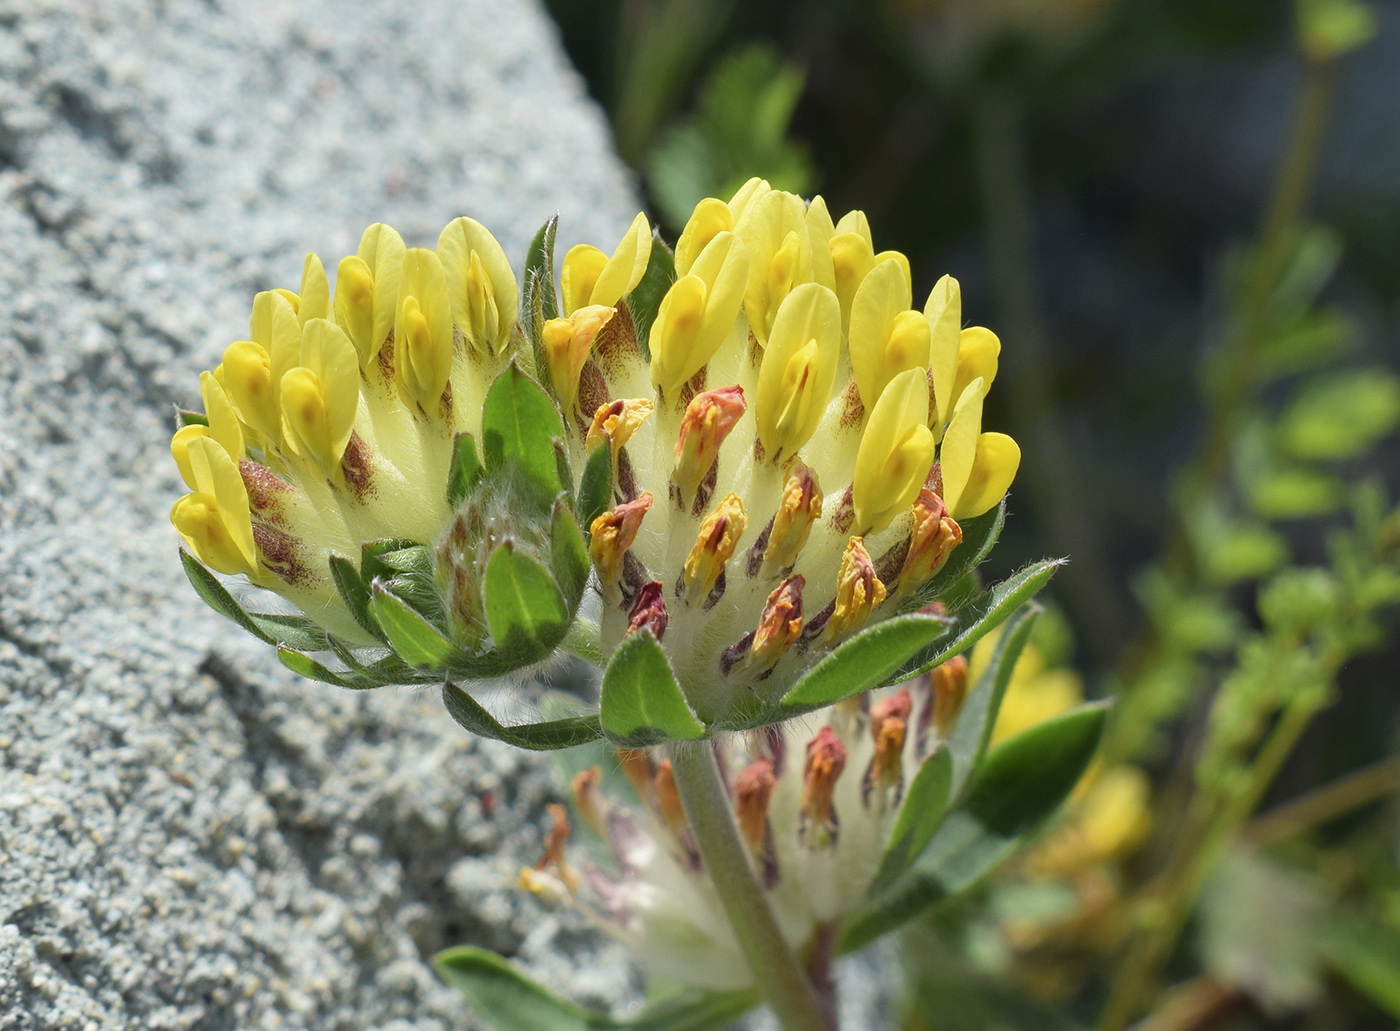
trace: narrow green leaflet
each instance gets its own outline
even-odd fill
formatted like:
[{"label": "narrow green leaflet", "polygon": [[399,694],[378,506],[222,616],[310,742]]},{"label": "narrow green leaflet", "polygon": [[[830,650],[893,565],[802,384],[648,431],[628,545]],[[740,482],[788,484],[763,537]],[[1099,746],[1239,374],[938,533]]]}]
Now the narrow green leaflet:
[{"label": "narrow green leaflet", "polygon": [[1393,928],[1373,920],[1349,913],[1340,913],[1332,917],[1322,936],[1322,950],[1333,969],[1361,993],[1396,1019],[1400,1019],[1400,934]]},{"label": "narrow green leaflet", "polygon": [[1059,808],[1089,765],[1098,747],[1108,710],[1105,703],[1093,703],[1072,709],[1025,731],[989,752],[962,804],[949,813],[911,869],[888,888],[873,897],[845,924],[839,948],[844,952],[860,948],[945,899],[956,896],[984,878],[1017,847],[1019,840]]},{"label": "narrow green leaflet", "polygon": [[443,686],[443,702],[448,712],[457,723],[469,732],[530,750],[543,751],[568,748],[597,740],[603,736],[598,718],[592,715],[567,717],[548,721],[508,726],[501,723],[465,691],[449,681]]},{"label": "narrow green leaflet", "polygon": [[580,484],[577,503],[580,524],[584,532],[588,533],[594,520],[610,507],[613,486],[612,479],[611,445],[605,444],[596,447],[589,453]]},{"label": "narrow green leaflet", "polygon": [[676,278],[673,252],[654,230],[649,262],[642,278],[625,300],[633,323],[637,342],[642,355],[649,361],[649,332],[663,298]]},{"label": "narrow green leaflet", "polygon": [[564,596],[568,610],[572,612],[576,610],[586,584],[590,568],[590,562],[585,542],[575,519],[562,497],[556,499],[552,521],[550,565],[556,584]]},{"label": "narrow green leaflet", "polygon": [[484,600],[487,622],[497,652],[516,660],[531,661],[547,656],[565,635],[570,614],[563,598],[548,570],[518,549],[508,537],[493,554],[487,565],[484,586]]},{"label": "narrow green leaflet", "polygon": [[950,750],[945,746],[940,746],[925,759],[907,789],[878,872],[871,888],[871,894],[877,894],[897,879],[922,852],[935,833],[945,814],[952,784],[953,764]]},{"label": "narrow green leaflet", "polygon": [[273,644],[286,644],[294,648],[313,650],[326,649],[325,631],[303,617],[279,615],[248,613],[206,567],[182,548],[179,553],[182,565],[193,587],[205,603],[263,642]]},{"label": "narrow green leaflet", "polygon": [[887,682],[898,683],[912,678],[965,651],[984,635],[994,629],[1045,586],[1065,560],[1043,560],[1029,565],[954,613],[955,623],[952,634],[938,639],[907,661]]},{"label": "narrow green leaflet", "polygon": [[654,1005],[630,1020],[616,1020],[558,997],[517,970],[510,962],[488,950],[466,946],[446,950],[434,958],[433,965],[446,984],[462,993],[479,1016],[498,1031],[718,1031],[755,1006],[760,999],[756,990],[695,993]]},{"label": "narrow green leaflet", "polygon": [[783,707],[805,712],[830,705],[885,683],[900,666],[946,632],[949,627],[946,620],[936,616],[915,613],[892,618],[863,631],[842,644],[819,662],[793,685],[781,702]]},{"label": "narrow green leaflet", "polygon": [[342,600],[358,625],[380,640],[386,639],[383,631],[375,620],[370,610],[371,594],[369,587],[349,560],[334,555],[329,558],[331,577]]},{"label": "narrow green leaflet", "polygon": [[528,250],[524,271],[527,282],[532,275],[538,277],[537,300],[543,321],[559,316],[559,303],[554,287],[555,282],[553,260],[555,241],[559,218],[557,214],[544,223],[532,241]]},{"label": "narrow green leaflet", "polygon": [[564,427],[558,411],[550,397],[513,362],[491,385],[483,407],[483,442],[485,465],[488,474],[497,475],[508,466],[517,470],[542,508],[546,508],[565,487],[561,479],[553,441],[564,436]]},{"label": "narrow green leaflet", "polygon": [[956,799],[985,756],[999,710],[1015,666],[1030,636],[1040,609],[1026,606],[1010,619],[999,640],[991,664],[968,693],[948,743],[953,765],[951,791]]},{"label": "narrow green leaflet", "polygon": [[442,670],[459,651],[452,643],[405,602],[380,584],[375,583],[370,605],[372,614],[388,638],[395,652],[410,665]]},{"label": "narrow green leaflet", "polygon": [[642,747],[670,740],[693,740],[706,737],[708,732],[687,704],[660,644],[649,631],[644,630],[627,637],[614,653],[604,673],[601,690],[600,713],[603,728],[609,739],[624,747]]},{"label": "narrow green leaflet", "polygon": [[447,486],[448,505],[456,508],[484,476],[484,470],[479,459],[474,439],[468,433],[457,433],[454,438],[453,453]]},{"label": "narrow green leaflet", "polygon": [[333,671],[320,662],[298,651],[279,645],[277,649],[277,655],[282,664],[294,672],[309,679],[348,689],[361,690],[377,688],[389,682],[357,670]]}]

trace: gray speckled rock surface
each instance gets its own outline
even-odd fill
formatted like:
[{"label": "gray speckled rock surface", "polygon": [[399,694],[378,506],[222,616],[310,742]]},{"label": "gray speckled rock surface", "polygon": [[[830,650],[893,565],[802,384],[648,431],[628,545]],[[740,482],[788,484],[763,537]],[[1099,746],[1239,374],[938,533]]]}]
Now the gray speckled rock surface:
[{"label": "gray speckled rock surface", "polygon": [[637,204],[604,127],[535,3],[429,0],[406,6],[371,1],[0,0],[0,1029],[456,1029],[476,1026],[462,1002],[437,983],[422,956],[462,940],[508,949],[561,990],[607,1005],[637,992],[620,951],[512,888],[515,869],[534,854],[550,778],[537,760],[460,733],[430,694],[388,690],[361,697],[299,680],[199,603],[182,577],[166,512],[181,488],[167,453],[172,401],[197,400],[196,374],[245,332],[253,290],[296,283],[305,248],[337,261],[375,218],[395,223],[411,242],[430,242],[449,218],[468,212],[492,227],[517,259],[540,221],[560,209],[565,239],[616,240]]}]

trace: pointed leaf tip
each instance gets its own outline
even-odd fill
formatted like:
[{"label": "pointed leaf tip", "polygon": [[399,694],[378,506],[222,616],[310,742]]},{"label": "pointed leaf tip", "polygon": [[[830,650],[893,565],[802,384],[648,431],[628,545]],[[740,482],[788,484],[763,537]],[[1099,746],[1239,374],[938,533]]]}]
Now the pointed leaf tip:
[{"label": "pointed leaf tip", "polygon": [[687,703],[661,646],[649,631],[642,630],[625,639],[614,653],[604,673],[601,691],[600,714],[604,731],[612,742],[625,747],[640,747],[658,744],[670,740],[696,740],[708,736],[708,731]]}]

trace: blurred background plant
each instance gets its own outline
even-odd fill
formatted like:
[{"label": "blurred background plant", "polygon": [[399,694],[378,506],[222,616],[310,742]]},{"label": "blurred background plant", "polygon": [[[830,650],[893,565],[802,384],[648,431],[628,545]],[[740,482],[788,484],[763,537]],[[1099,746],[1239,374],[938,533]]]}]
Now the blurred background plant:
[{"label": "blurred background plant", "polygon": [[1392,0],[904,0],[786,3],[781,0],[548,0],[569,51],[613,121],[619,148],[672,234],[701,196],[725,196],[750,175],[868,213],[875,235],[909,254],[914,269],[949,269],[962,279],[968,318],[996,322],[1010,351],[995,421],[1027,444],[999,564],[1050,552],[1073,556],[1018,668],[996,731],[1006,735],[1094,696],[1119,700],[1101,760],[1036,849],[905,936],[907,1029],[960,1028],[1391,1028],[1400,1016],[1400,880],[1396,868],[1396,603],[1400,601],[1400,510],[1396,509],[1400,396],[1400,5]]}]

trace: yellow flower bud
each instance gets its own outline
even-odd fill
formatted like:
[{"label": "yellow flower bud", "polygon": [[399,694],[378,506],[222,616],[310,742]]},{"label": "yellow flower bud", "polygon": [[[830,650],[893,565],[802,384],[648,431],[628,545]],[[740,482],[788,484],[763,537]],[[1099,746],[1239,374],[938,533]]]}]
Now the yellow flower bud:
[{"label": "yellow flower bud", "polygon": [[877,265],[865,278],[856,292],[850,315],[849,347],[852,370],[866,411],[873,408],[886,386],[895,375],[910,369],[928,367],[930,353],[930,333],[928,321],[921,312],[909,310],[910,291],[899,265],[894,261],[887,261]]},{"label": "yellow flower bud", "polygon": [[945,274],[936,283],[928,296],[924,310],[931,332],[931,350],[930,369],[933,381],[936,412],[932,413],[936,437],[941,435],[942,429],[950,417],[955,400],[954,385],[957,378],[962,314],[959,281]]},{"label": "yellow flower bud", "polygon": [[575,246],[566,254],[561,272],[561,287],[565,316],[586,305],[602,305],[613,308],[638,285],[650,261],[651,243],[651,228],[644,214],[639,212],[611,257],[607,257],[599,249],[585,245]]},{"label": "yellow flower bud", "polygon": [[599,405],[585,439],[585,449],[589,451],[605,441],[610,441],[614,449],[623,447],[654,410],[652,402],[646,399],[619,399]]},{"label": "yellow flower bud", "polygon": [[840,307],[834,292],[819,284],[807,283],[792,290],[778,312],[760,370],[755,409],[759,435],[767,456],[775,463],[796,452],[815,432],[832,394],[840,351]]},{"label": "yellow flower bud", "polygon": [[398,295],[398,313],[394,325],[395,371],[401,390],[427,414],[436,411],[450,375],[453,361],[453,337],[450,305],[442,263],[433,250],[413,248],[404,251]]},{"label": "yellow flower bud", "polygon": [[664,394],[673,395],[709,362],[730,334],[743,301],[748,279],[749,255],[742,241],[734,233],[720,232],[710,240],[691,266],[690,271],[675,282],[663,298],[649,333],[651,383]]},{"label": "yellow flower bud", "polygon": [[873,236],[866,213],[857,209],[845,213],[836,226],[837,233],[854,233],[861,236],[870,245],[873,254]]},{"label": "yellow flower bud", "polygon": [[735,233],[745,242],[750,256],[748,284],[744,304],[752,332],[760,345],[766,347],[778,311],[783,301],[796,286],[813,281],[812,252],[806,224],[806,207],[800,197],[781,191],[771,191],[751,201],[736,224]]},{"label": "yellow flower bud", "polygon": [[772,191],[770,184],[765,180],[758,177],[752,177],[738,189],[728,203],[735,223],[741,218],[751,203]]},{"label": "yellow flower bud", "polygon": [[479,223],[469,218],[458,217],[443,230],[437,241],[436,250],[443,264],[454,322],[458,330],[477,353],[496,354],[505,350],[516,322],[519,300],[518,286],[505,253],[493,235]]},{"label": "yellow flower bud", "polygon": [[831,247],[832,240],[835,235],[835,228],[824,199],[820,196],[815,196],[808,205],[805,220],[812,253],[813,269],[813,280],[829,288],[835,289],[835,275]]},{"label": "yellow flower bud", "polygon": [[366,368],[378,357],[378,351],[374,339],[374,314],[375,292],[374,278],[369,267],[361,257],[353,255],[344,258],[339,264],[334,299],[335,321],[354,345],[361,367]]},{"label": "yellow flower bud", "polygon": [[322,319],[330,317],[330,298],[327,278],[321,259],[313,252],[308,252],[304,260],[299,295],[295,306],[298,322],[304,326],[310,319],[317,318]]},{"label": "yellow flower bud", "polygon": [[708,596],[731,558],[747,525],[747,518],[740,496],[729,492],[703,521],[695,543],[685,562],[683,574],[686,601],[693,604]]},{"label": "yellow flower bud", "polygon": [[770,568],[789,569],[795,564],[798,555],[808,539],[812,527],[822,516],[823,497],[816,474],[795,455],[787,464],[781,500],[774,519],[763,561]]},{"label": "yellow flower bud", "polygon": [[770,670],[800,636],[803,624],[803,602],[802,593],[806,581],[800,574],[785,578],[770,594],[766,602],[749,649],[741,664],[741,668],[757,670]]},{"label": "yellow flower bud", "polygon": [[951,394],[954,406],[963,392],[973,380],[980,378],[984,380],[984,395],[990,388],[997,372],[1000,344],[998,337],[989,330],[982,327],[971,327],[960,332],[957,371]]},{"label": "yellow flower bud", "polygon": [[652,493],[643,493],[638,497],[596,517],[590,527],[590,556],[604,586],[612,585],[621,573],[624,556],[635,540],[643,520],[653,501]]},{"label": "yellow flower bud", "polygon": [[734,216],[728,204],[716,198],[705,198],[697,204],[677,243],[674,254],[675,269],[678,276],[685,276],[704,249],[719,233],[732,231],[734,227]]},{"label": "yellow flower bud", "polygon": [[208,424],[209,436],[222,446],[236,463],[244,457],[245,447],[242,430],[236,411],[224,387],[212,372],[203,372],[200,378],[201,392]]},{"label": "yellow flower bud", "polygon": [[827,624],[826,637],[828,641],[834,641],[849,632],[859,629],[867,620],[872,612],[886,599],[886,588],[877,576],[870,555],[864,546],[862,537],[851,538],[843,555],[838,575],[838,584],[834,610]]},{"label": "yellow flower bud", "polygon": [[[250,338],[264,350],[268,357],[268,384],[271,392],[268,410],[264,413],[271,421],[271,429],[258,426],[245,415],[244,420],[266,434],[272,441],[280,443],[280,416],[277,411],[278,385],[284,373],[298,363],[301,343],[301,323],[297,320],[296,309],[283,291],[265,291],[255,295],[250,324]],[[234,393],[235,404],[242,408],[238,393]]]},{"label": "yellow flower bud", "polygon": [[912,272],[908,257],[902,252],[895,250],[887,250],[875,254],[873,260],[877,266],[886,262],[893,262],[901,269],[908,290],[912,291]]},{"label": "yellow flower bud", "polygon": [[390,332],[396,325],[400,303],[400,282],[404,267],[405,245],[397,231],[382,223],[376,223],[364,230],[356,253],[372,274],[373,288],[372,318],[369,351],[361,353],[363,367],[368,368],[371,361],[377,358]]},{"label": "yellow flower bud", "polygon": [[923,369],[910,369],[893,378],[872,411],[858,450],[852,488],[852,501],[857,532],[866,534],[880,531],[912,504],[923,486],[931,467],[934,451],[933,435],[927,427],[928,405],[927,375]]},{"label": "yellow flower bud", "polygon": [[552,387],[565,415],[571,414],[577,397],[580,374],[589,356],[593,341],[616,312],[612,306],[590,305],[575,310],[568,318],[547,320],[542,329],[542,339]]},{"label": "yellow flower bud", "polygon": [[193,439],[210,439],[212,435],[209,426],[197,424],[191,424],[180,427],[173,436],[171,442],[171,453],[182,479],[192,491],[196,488],[193,471],[188,454],[188,446]]},{"label": "yellow flower bud", "polygon": [[688,508],[716,460],[720,446],[745,412],[747,407],[742,388],[736,385],[698,394],[689,404],[684,414],[675,450],[674,480],[680,492],[682,508]]},{"label": "yellow flower bud", "polygon": [[232,574],[257,572],[257,551],[254,543],[248,496],[236,463],[220,445],[210,438],[201,436],[188,441],[187,456],[195,491],[178,499],[171,510],[172,523],[198,559],[217,571]]},{"label": "yellow flower bud", "polygon": [[327,476],[336,479],[341,475],[340,462],[353,431],[359,401],[359,376],[358,357],[348,338],[337,326],[325,319],[315,319],[308,322],[303,331],[301,365],[288,371],[281,380],[281,406],[285,439],[292,450],[316,461]]}]

